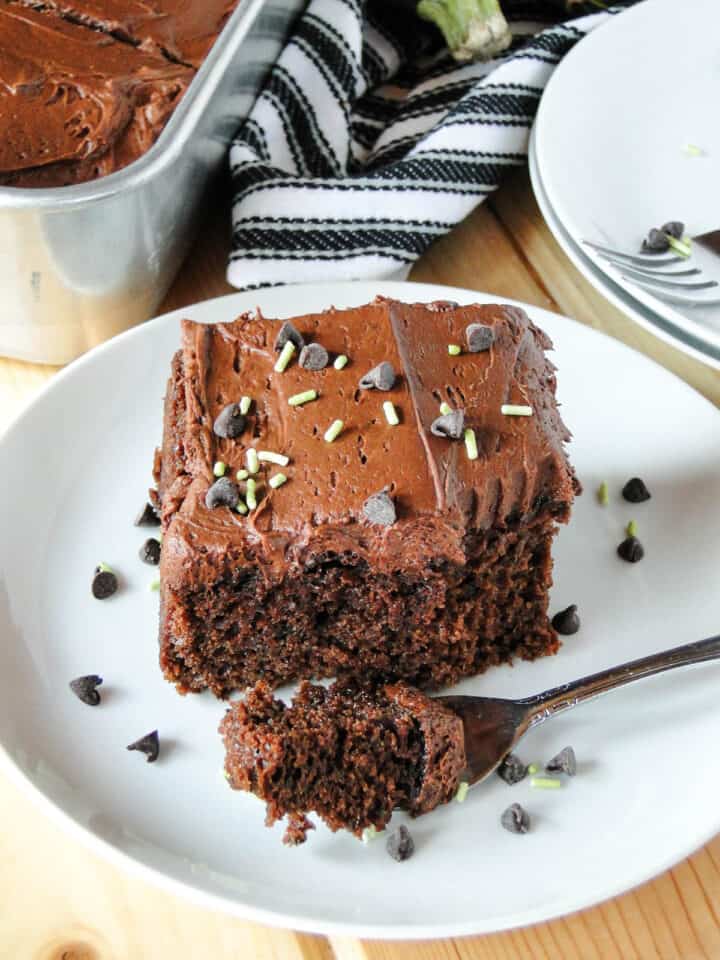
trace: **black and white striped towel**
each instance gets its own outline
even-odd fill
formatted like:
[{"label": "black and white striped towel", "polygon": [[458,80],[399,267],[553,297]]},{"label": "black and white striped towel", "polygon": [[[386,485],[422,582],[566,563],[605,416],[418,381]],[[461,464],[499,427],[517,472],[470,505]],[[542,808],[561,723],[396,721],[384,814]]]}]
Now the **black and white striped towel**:
[{"label": "black and white striped towel", "polygon": [[240,289],[289,282],[360,278],[402,278],[431,242],[448,231],[496,188],[505,168],[525,163],[529,130],[544,87],[558,62],[585,34],[631,3],[618,3],[607,11],[548,25],[558,2],[504,0],[503,5],[515,38],[509,51],[491,62],[459,65],[433,39],[432,29],[383,0],[310,0],[254,107],[231,146],[230,159],[234,190],[232,250],[227,273],[229,282]]}]

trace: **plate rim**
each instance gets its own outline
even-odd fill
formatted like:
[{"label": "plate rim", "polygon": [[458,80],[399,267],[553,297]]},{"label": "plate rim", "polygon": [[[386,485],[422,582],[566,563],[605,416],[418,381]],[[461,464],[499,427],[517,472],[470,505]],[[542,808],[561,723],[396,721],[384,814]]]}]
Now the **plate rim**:
[{"label": "plate rim", "polygon": [[[318,920],[304,916],[246,904],[231,896],[212,892],[167,874],[159,867],[143,862],[87,828],[72,813],[49,798],[15,762],[4,743],[0,740],[0,768],[49,820],[87,849],[113,865],[171,894],[201,907],[272,927],[328,936],[342,935],[357,938],[413,941],[490,934],[550,921],[597,905],[646,883],[700,849],[716,835],[720,827],[700,831],[678,860],[677,853],[659,858],[651,865],[635,871],[631,877],[604,884],[592,897],[568,894],[562,903],[529,908],[494,919],[412,925]],[[408,281],[363,280],[284,285],[296,289],[365,290],[370,297],[379,294],[400,297],[409,290],[426,291],[418,296],[437,299],[439,292],[461,294],[471,302],[497,302],[513,304],[525,309],[541,323],[543,315],[565,320],[584,328],[589,336],[604,337],[677,381],[679,385],[718,413],[718,409],[710,400],[680,377],[650,357],[606,333],[543,307],[469,288],[432,283]],[[99,355],[113,350],[118,342],[148,335],[147,330],[156,320],[170,323],[201,305],[212,311],[216,304],[243,300],[251,295],[258,299],[279,288],[230,293],[172,310],[122,333],[87,352],[50,378],[27,405],[20,410],[0,436],[0,446],[7,442],[9,437],[60,384]]]}]

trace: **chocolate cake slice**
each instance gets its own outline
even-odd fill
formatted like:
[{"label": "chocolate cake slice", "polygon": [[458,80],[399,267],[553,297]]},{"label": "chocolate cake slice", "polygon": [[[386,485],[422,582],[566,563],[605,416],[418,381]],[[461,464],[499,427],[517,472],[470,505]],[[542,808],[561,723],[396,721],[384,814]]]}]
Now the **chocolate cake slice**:
[{"label": "chocolate cake slice", "polygon": [[[298,344],[278,354],[280,323],[257,314],[213,326],[185,322],[166,395],[163,446],[155,464],[162,515],[160,660],[166,676],[183,692],[210,689],[220,697],[261,680],[272,686],[305,677],[370,676],[434,689],[517,657],[529,659],[557,651],[559,641],[547,618],[552,542],[558,523],[567,521],[578,484],[563,449],[568,436],[555,403],[555,372],[544,353],[552,344],[519,308],[501,305],[407,304],[381,298],[362,307],[299,316],[281,334]],[[327,353],[313,348],[298,362],[301,343],[319,343]],[[294,355],[283,372],[274,368],[289,352]],[[251,404],[245,415],[235,406],[245,396]],[[332,363],[338,355],[350,358],[341,370]]]},{"label": "chocolate cake slice", "polygon": [[453,798],[466,765],[462,721],[454,712],[405,684],[383,685],[344,681],[327,688],[303,682],[290,706],[273,697],[270,688],[262,682],[228,710],[220,726],[226,749],[225,774],[232,788],[252,792],[266,802],[268,827],[287,816],[286,843],[301,843],[312,826],[306,815],[315,811],[333,831],[344,828],[359,836],[366,827],[382,830],[396,808],[418,816]]}]

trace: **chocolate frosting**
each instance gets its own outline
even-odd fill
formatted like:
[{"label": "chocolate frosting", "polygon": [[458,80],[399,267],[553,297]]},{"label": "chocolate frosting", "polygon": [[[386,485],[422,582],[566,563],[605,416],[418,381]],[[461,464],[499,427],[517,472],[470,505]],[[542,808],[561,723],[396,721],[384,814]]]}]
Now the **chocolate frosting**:
[{"label": "chocolate frosting", "polygon": [[[166,56],[176,61],[198,67],[235,7],[237,0],[42,0],[41,6],[43,10],[123,40],[146,51]],[[38,0],[14,0],[27,7],[38,7]]]},{"label": "chocolate frosting", "polygon": [[144,154],[154,143],[195,74],[192,68],[168,58],[199,64],[235,1],[174,0],[104,0],[46,3],[39,10],[6,0],[0,0],[0,185],[49,187],[82,182],[119,170]]},{"label": "chocolate frosting", "polygon": [[[307,342],[318,341],[333,355],[348,354],[351,362],[342,370],[307,371],[294,362],[282,373],[273,372],[278,322],[259,315],[211,326],[184,321],[181,351],[174,361],[185,396],[182,436],[174,457],[163,457],[163,516],[166,529],[160,570],[164,588],[179,589],[214,581],[243,563],[252,565],[271,582],[327,552],[367,557],[374,569],[425,568],[440,557],[463,564],[467,537],[547,507],[558,520],[566,520],[578,485],[563,448],[569,436],[556,407],[554,368],[544,355],[551,341],[517,308],[495,304],[452,307],[439,312],[422,305],[380,299],[362,307],[302,316],[292,320]],[[216,460],[227,463],[229,477],[245,466],[245,451],[251,446],[288,455],[287,484],[272,490],[266,480],[279,468],[263,465],[262,498],[257,510],[244,518],[226,508],[208,509],[204,503]],[[480,456],[471,462],[462,443],[430,434],[441,400],[464,409],[466,424],[476,432]],[[245,394],[254,398],[245,433],[232,441],[214,435],[212,425],[220,410]],[[494,343],[487,352],[448,356],[447,344],[464,342],[465,328],[474,321],[489,325],[495,333]],[[385,488],[396,504],[397,520],[391,527],[373,526],[363,517],[364,500]],[[389,392],[359,390],[358,381],[370,369],[388,359],[399,375]],[[532,417],[508,417],[499,412],[502,403],[531,405]],[[288,397],[310,389],[318,390],[319,399],[300,407],[290,407]],[[335,418],[345,423],[335,443],[325,443],[322,435]],[[383,417],[382,402],[393,402],[401,423],[391,428]]]}]

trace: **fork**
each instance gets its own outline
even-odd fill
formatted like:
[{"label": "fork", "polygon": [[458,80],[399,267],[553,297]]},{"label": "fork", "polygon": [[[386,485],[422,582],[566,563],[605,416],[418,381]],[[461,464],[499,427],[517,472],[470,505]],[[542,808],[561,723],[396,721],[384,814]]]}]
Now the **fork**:
[{"label": "fork", "polygon": [[[700,304],[707,305],[720,302],[720,295],[716,297],[698,296],[704,291],[720,288],[720,283],[713,279],[705,279],[702,268],[698,266],[691,266],[686,269],[664,269],[675,264],[686,264],[688,259],[674,253],[641,253],[631,254],[587,240],[582,240],[583,244],[593,250],[599,257],[618,269],[623,279],[637,285],[662,298],[688,306]],[[716,259],[720,270],[720,230],[714,230],[691,238],[692,244]]]},{"label": "fork", "polygon": [[467,767],[461,777],[471,785],[482,781],[492,773],[529,729],[558,714],[626,684],[675,668],[720,658],[720,635],[718,635],[625,663],[524,699],[514,700],[457,695],[437,698],[446,706],[454,711],[462,720]]}]

